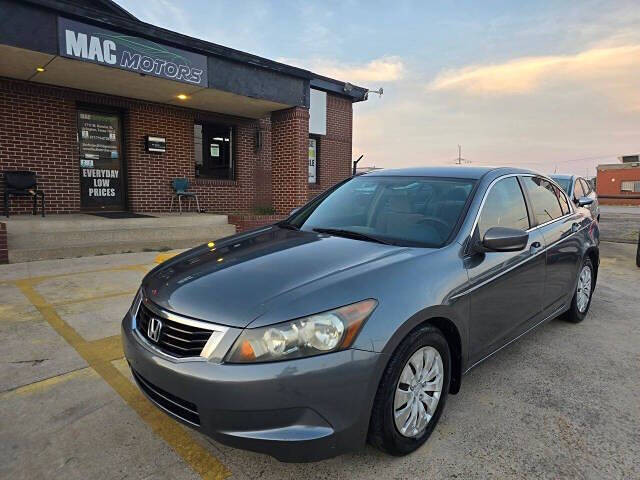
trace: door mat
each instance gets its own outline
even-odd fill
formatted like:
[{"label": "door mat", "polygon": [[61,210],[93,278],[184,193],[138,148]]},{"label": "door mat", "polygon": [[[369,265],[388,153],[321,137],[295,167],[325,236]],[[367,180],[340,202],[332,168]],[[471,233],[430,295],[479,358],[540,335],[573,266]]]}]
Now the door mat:
[{"label": "door mat", "polygon": [[97,216],[110,219],[116,219],[137,218],[155,218],[154,216],[134,213],[130,212],[118,211],[116,212],[99,212],[91,213],[91,215]]}]

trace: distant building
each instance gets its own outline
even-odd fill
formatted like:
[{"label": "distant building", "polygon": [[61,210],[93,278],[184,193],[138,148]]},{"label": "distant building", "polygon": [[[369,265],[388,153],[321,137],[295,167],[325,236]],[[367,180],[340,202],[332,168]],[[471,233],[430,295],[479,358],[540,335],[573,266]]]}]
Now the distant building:
[{"label": "distant building", "polygon": [[605,164],[597,166],[596,190],[601,204],[633,205],[640,205],[640,155],[636,154],[634,155],[627,155],[619,157],[621,163],[611,164]]},{"label": "distant building", "polygon": [[624,163],[640,163],[640,154],[635,154],[633,155],[626,155],[618,157],[621,162]]}]

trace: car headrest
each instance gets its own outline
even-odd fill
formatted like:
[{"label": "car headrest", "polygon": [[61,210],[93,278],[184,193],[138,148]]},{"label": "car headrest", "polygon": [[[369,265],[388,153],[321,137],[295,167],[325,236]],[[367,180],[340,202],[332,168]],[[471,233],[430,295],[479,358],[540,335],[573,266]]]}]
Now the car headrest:
[{"label": "car headrest", "polygon": [[411,203],[406,195],[394,195],[389,198],[389,209],[394,212],[399,213],[411,213],[412,211]]},{"label": "car headrest", "polygon": [[448,201],[460,201],[464,202],[467,197],[467,192],[465,188],[461,187],[456,187],[446,192],[444,196],[443,200]]}]

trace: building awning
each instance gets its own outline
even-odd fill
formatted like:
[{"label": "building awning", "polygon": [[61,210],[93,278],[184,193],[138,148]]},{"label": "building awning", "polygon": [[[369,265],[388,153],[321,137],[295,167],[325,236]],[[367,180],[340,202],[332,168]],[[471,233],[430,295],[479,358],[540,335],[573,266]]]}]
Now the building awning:
[{"label": "building awning", "polygon": [[13,0],[0,0],[0,8],[5,16],[0,35],[0,76],[198,109],[251,118],[263,117],[270,112],[296,106],[310,107],[310,87],[341,95],[355,101],[366,100],[366,89],[314,74],[308,71],[175,33],[144,23],[129,15],[111,13],[107,10],[85,7],[74,2],[58,0],[31,0],[19,3]]},{"label": "building awning", "polygon": [[273,111],[290,107],[294,105],[239,95],[217,89],[192,85],[103,66],[93,63],[87,63],[58,56],[4,45],[0,45],[0,76],[77,89],[167,104],[177,105],[225,114],[251,118],[259,118]]}]

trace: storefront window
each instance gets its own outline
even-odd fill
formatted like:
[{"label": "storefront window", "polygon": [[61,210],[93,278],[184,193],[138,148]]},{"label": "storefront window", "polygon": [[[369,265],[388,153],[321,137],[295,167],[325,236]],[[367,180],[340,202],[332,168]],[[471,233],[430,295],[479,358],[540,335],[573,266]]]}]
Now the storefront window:
[{"label": "storefront window", "polygon": [[234,178],[233,138],[233,128],[217,124],[201,123],[195,123],[194,128],[195,172],[195,176],[201,178],[226,179],[230,180]]}]

